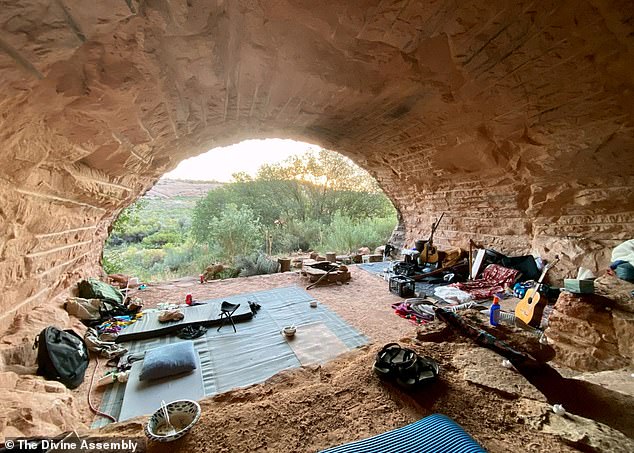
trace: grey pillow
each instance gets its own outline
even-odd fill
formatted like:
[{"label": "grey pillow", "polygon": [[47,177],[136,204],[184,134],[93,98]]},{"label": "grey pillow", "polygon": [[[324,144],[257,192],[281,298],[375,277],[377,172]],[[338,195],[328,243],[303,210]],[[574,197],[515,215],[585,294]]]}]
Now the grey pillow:
[{"label": "grey pillow", "polygon": [[197,354],[194,348],[192,341],[185,341],[160,347],[146,352],[144,358],[139,380],[152,380],[175,375],[191,371],[197,368]]}]

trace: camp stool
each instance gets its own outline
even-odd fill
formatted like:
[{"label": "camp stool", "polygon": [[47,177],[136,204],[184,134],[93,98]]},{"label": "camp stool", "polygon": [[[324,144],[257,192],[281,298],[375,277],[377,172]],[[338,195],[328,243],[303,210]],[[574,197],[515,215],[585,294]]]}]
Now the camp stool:
[{"label": "camp stool", "polygon": [[226,301],[223,301],[221,305],[221,312],[220,317],[221,321],[220,325],[216,331],[220,331],[225,324],[228,319],[233,327],[234,332],[237,332],[232,316],[235,312],[240,306],[240,304],[233,304]]}]

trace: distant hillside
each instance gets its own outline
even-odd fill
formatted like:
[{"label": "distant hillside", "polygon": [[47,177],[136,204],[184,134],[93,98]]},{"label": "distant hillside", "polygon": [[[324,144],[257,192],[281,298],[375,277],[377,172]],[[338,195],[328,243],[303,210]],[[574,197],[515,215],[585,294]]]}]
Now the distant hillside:
[{"label": "distant hillside", "polygon": [[156,185],[145,194],[145,198],[158,199],[168,199],[176,197],[201,197],[207,194],[208,191],[222,186],[224,183],[213,181],[191,181],[183,180],[161,179]]}]

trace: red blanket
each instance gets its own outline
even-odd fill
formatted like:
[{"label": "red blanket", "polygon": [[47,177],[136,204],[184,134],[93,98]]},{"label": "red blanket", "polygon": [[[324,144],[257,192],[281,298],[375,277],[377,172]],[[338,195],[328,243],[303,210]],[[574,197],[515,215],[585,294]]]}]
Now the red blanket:
[{"label": "red blanket", "polygon": [[476,280],[448,285],[455,287],[472,295],[476,301],[490,298],[495,294],[499,292],[503,292],[506,286],[512,286],[518,274],[517,270],[507,268],[493,264],[487,266],[481,278]]}]

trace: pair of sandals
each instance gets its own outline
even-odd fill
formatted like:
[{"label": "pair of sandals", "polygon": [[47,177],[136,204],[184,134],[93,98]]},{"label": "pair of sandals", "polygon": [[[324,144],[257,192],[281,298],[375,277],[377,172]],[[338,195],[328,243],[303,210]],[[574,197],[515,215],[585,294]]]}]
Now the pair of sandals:
[{"label": "pair of sandals", "polygon": [[439,372],[439,367],[437,362],[427,357],[422,357],[412,350],[407,348],[402,348],[398,343],[389,343],[382,348],[377,355],[373,368],[376,374],[380,377],[384,379],[394,380],[400,386],[408,389],[417,387],[424,383],[432,381],[436,378]]}]

